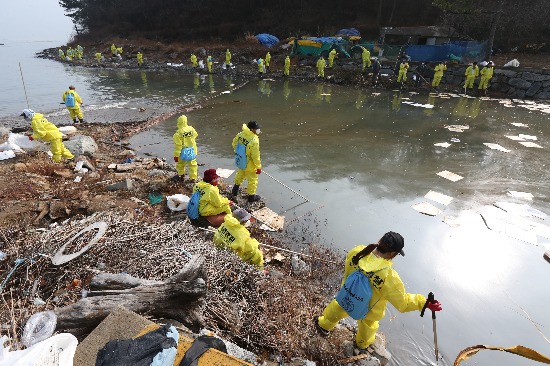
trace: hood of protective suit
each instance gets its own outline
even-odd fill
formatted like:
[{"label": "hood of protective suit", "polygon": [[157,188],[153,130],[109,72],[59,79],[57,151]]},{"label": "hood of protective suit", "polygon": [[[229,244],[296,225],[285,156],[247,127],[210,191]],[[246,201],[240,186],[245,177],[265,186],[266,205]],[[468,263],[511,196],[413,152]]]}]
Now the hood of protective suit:
[{"label": "hood of protective suit", "polygon": [[233,215],[229,214],[224,217],[224,222],[227,226],[234,227],[242,226],[242,225]]},{"label": "hood of protective suit", "polygon": [[183,129],[181,128],[186,127],[188,126],[187,117],[185,115],[181,115],[177,120],[177,125],[178,129]]},{"label": "hood of protective suit", "polygon": [[247,124],[243,124],[242,127],[242,131],[247,132],[253,134],[253,132],[248,128]]}]

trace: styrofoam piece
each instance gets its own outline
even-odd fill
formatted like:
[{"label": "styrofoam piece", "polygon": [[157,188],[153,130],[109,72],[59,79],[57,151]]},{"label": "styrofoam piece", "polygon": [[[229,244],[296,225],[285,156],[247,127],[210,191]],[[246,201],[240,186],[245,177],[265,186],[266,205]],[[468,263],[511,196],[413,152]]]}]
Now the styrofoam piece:
[{"label": "styrofoam piece", "polygon": [[411,206],[412,208],[421,213],[427,215],[431,216],[435,216],[439,215],[443,213],[440,209],[428,202],[423,202]]},{"label": "styrofoam piece", "polygon": [[61,132],[65,134],[69,134],[76,133],[77,131],[76,127],[72,126],[62,126],[58,128],[60,132]]},{"label": "styrofoam piece", "polygon": [[267,207],[261,209],[253,212],[252,216],[258,219],[271,227],[276,230],[282,230],[284,226],[284,216],[279,215]]},{"label": "styrofoam piece", "polygon": [[446,148],[450,146],[451,146],[451,144],[447,142],[443,142],[445,143],[435,143],[434,146],[442,147]]},{"label": "styrofoam piece", "polygon": [[221,177],[226,179],[230,177],[233,173],[235,170],[219,168],[216,169],[216,174]]},{"label": "styrofoam piece", "polygon": [[442,204],[446,206],[450,204],[453,199],[453,197],[434,191],[430,190],[424,197],[435,202]]},{"label": "styrofoam piece", "polygon": [[191,198],[187,196],[182,194],[173,194],[175,195],[168,196],[166,197],[167,203],[168,208],[172,211],[182,211],[187,209],[187,205],[190,199]]},{"label": "styrofoam piece", "polygon": [[517,127],[528,127],[528,125],[523,123],[510,123],[513,125]]},{"label": "styrofoam piece", "polygon": [[512,151],[505,148],[498,144],[492,143],[483,143],[483,144],[491,149],[494,149],[503,152],[507,152],[505,153]]},{"label": "styrofoam piece", "polygon": [[531,135],[520,134],[517,136],[523,139],[536,141],[538,137]]},{"label": "styrofoam piece", "polygon": [[532,200],[534,196],[533,195],[533,194],[526,192],[512,191],[508,191],[507,193],[508,195],[513,197],[526,199],[528,200]]},{"label": "styrofoam piece", "polygon": [[443,220],[443,222],[453,228],[456,228],[460,226],[460,221],[456,218],[452,216],[445,216]]},{"label": "styrofoam piece", "polygon": [[438,173],[436,174],[446,179],[450,180],[454,182],[458,181],[464,178],[464,177],[446,170]]},{"label": "styrofoam piece", "polygon": [[529,147],[541,148],[543,147],[535,143],[531,142],[520,142],[522,141],[518,142],[524,146]]},{"label": "styrofoam piece", "polygon": [[512,140],[517,141],[524,141],[524,139],[518,136],[505,135],[505,137],[506,137]]},{"label": "styrofoam piece", "polygon": [[0,160],[5,160],[13,158],[17,157],[16,156],[15,152],[12,150],[8,150],[6,151],[0,151]]}]

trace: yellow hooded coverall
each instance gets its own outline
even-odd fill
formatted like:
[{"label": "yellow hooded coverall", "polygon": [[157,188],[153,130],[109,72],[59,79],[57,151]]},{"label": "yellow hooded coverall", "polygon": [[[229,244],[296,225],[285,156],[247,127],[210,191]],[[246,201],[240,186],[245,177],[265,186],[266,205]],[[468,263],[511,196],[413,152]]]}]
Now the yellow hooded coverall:
[{"label": "yellow hooded coverall", "polygon": [[65,61],[65,55],[63,50],[61,49],[59,49],[58,52],[58,54],[61,60]]},{"label": "yellow hooded coverall", "polygon": [[195,158],[190,161],[186,161],[179,159],[181,152],[184,147],[193,147],[196,155],[198,151],[197,150],[196,139],[198,134],[194,128],[188,125],[188,121],[186,115],[181,115],[177,120],[177,131],[173,134],[174,149],[173,156],[179,158],[178,162],[176,162],[176,168],[178,175],[183,176],[185,175],[185,167],[189,164],[189,178],[196,180],[198,177],[198,165]]},{"label": "yellow hooded coverall", "polygon": [[240,186],[245,179],[248,181],[247,190],[248,195],[254,195],[256,192],[258,184],[258,174],[255,174],[257,170],[262,168],[261,162],[259,141],[259,137],[248,128],[246,124],[242,124],[242,131],[235,136],[232,142],[233,151],[236,151],[237,143],[239,142],[246,146],[247,165],[245,169],[238,169],[235,177],[234,184]]},{"label": "yellow hooded coverall", "polygon": [[115,44],[112,44],[110,48],[111,51],[113,56],[116,56],[117,54],[117,46],[116,48]]},{"label": "yellow hooded coverall", "polygon": [[290,57],[287,55],[285,59],[284,68],[284,74],[285,76],[289,76],[290,67],[291,61],[290,62]]},{"label": "yellow hooded coverall", "polygon": [[476,77],[479,76],[479,69],[477,65],[475,66],[471,65],[466,69],[465,73],[466,79],[465,84],[465,88],[473,88],[474,82]]},{"label": "yellow hooded coverall", "polygon": [[36,113],[32,119],[31,126],[33,132],[32,139],[42,139],[45,141],[50,143],[50,150],[53,155],[51,159],[55,162],[61,162],[62,158],[73,159],[74,155],[65,147],[62,141],[62,134],[56,126],[48,121],[43,115],[44,114]]},{"label": "yellow hooded coverall", "polygon": [[370,52],[367,48],[363,48],[362,55],[362,71],[364,71],[366,67],[371,67]]},{"label": "yellow hooded coverall", "polygon": [[326,62],[323,57],[320,57],[317,62],[316,65],[318,72],[318,77],[320,77],[324,78],[324,70],[326,66]]},{"label": "yellow hooded coverall", "polygon": [[485,68],[484,66],[480,73],[481,75],[480,81],[478,89],[487,89],[489,81],[493,76],[493,72],[494,68],[492,67],[486,66]]},{"label": "yellow hooded coverall", "polygon": [[434,77],[432,83],[432,87],[438,87],[443,76],[445,70],[447,70],[447,68],[445,64],[441,63],[434,68]]},{"label": "yellow hooded coverall", "polygon": [[257,240],[251,237],[249,231],[234,217],[230,213],[224,217],[224,222],[217,230],[214,235],[214,243],[219,246],[230,248],[244,261],[257,266],[261,269],[263,268],[263,253],[259,248],[259,244]]},{"label": "yellow hooded coverall", "polygon": [[225,64],[229,66],[231,62],[231,58],[232,56],[229,50],[229,49],[226,50],[225,59]]},{"label": "yellow hooded coverall", "polygon": [[265,62],[266,72],[269,69],[271,57],[270,52],[267,52],[266,56],[265,57]]},{"label": "yellow hooded coverall", "polygon": [[190,59],[193,69],[194,67],[195,69],[198,65],[197,56],[193,54],[191,54]]},{"label": "yellow hooded coverall", "polygon": [[213,63],[212,58],[213,57],[209,56],[207,58],[207,64],[208,72],[211,73],[212,73],[212,67]]},{"label": "yellow hooded coverall", "polygon": [[334,61],[336,54],[337,53],[335,49],[332,49],[329,53],[328,58],[329,64],[329,68],[332,68],[334,63]]},{"label": "yellow hooded coverall", "polygon": [[141,66],[143,63],[143,56],[141,52],[138,52],[136,56],[137,60],[138,66]]},{"label": "yellow hooded coverall", "polygon": [[[360,259],[357,265],[352,264],[352,258],[367,246],[359,245],[352,249],[347,255],[346,260],[344,277],[342,285],[350,274],[359,268],[363,273],[376,272],[372,277],[370,281],[372,286],[372,296],[369,306],[370,310],[364,319],[358,320],[358,330],[356,336],[356,343],[359,348],[366,348],[374,342],[376,333],[379,326],[379,320],[384,317],[387,304],[389,302],[400,312],[407,312],[416,310],[421,311],[427,299],[421,294],[410,294],[405,292],[404,285],[397,272],[391,268],[392,261],[382,258],[376,256],[372,253],[367,256]],[[323,315],[319,317],[318,323],[324,330],[332,330],[340,320],[348,316],[347,313],[334,298],[323,311]]]},{"label": "yellow hooded coverall", "polygon": [[82,99],[75,90],[70,89],[63,93],[62,100],[64,103],[66,100],[67,95],[70,93],[74,95],[75,102],[75,106],[73,107],[66,107],[70,114],[71,119],[76,122],[76,120],[77,116],[79,120],[83,120],[84,119],[82,110],[80,108],[80,104],[82,104]]},{"label": "yellow hooded coverall", "polygon": [[400,70],[399,70],[397,82],[402,82],[400,81],[406,82],[407,77],[407,73],[409,66],[410,65],[406,62],[401,62],[400,65]]},{"label": "yellow hooded coverall", "polygon": [[97,62],[101,62],[101,58],[102,54],[98,52],[99,53],[95,53],[95,57],[97,61]]},{"label": "yellow hooded coverall", "polygon": [[259,58],[257,62],[258,66],[258,71],[260,75],[263,74],[264,70],[264,60],[260,58]]},{"label": "yellow hooded coverall", "polygon": [[199,215],[204,217],[205,216],[213,216],[218,215],[225,212],[225,213],[230,214],[231,212],[228,199],[220,195],[218,187],[204,181],[199,181],[201,182],[196,183],[193,189],[193,193],[197,191],[201,192],[200,193],[199,208]]}]

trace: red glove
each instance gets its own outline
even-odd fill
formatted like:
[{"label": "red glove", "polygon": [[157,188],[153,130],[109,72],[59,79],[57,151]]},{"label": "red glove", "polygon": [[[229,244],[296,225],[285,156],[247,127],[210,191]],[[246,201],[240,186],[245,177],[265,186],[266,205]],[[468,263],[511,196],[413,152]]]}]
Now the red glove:
[{"label": "red glove", "polygon": [[229,205],[233,205],[235,203],[231,200],[229,200]]},{"label": "red glove", "polygon": [[260,168],[256,170],[256,174],[259,174],[257,175],[261,174],[262,170],[261,168]]},{"label": "red glove", "polygon": [[441,311],[442,309],[442,307],[440,303],[436,300],[433,301],[435,302],[427,302],[426,307],[428,309],[432,311]]},{"label": "red glove", "polygon": [[179,157],[175,156],[174,159],[175,162],[179,162]]},{"label": "red glove", "polygon": [[31,136],[28,137],[30,141],[33,141],[35,139]]}]

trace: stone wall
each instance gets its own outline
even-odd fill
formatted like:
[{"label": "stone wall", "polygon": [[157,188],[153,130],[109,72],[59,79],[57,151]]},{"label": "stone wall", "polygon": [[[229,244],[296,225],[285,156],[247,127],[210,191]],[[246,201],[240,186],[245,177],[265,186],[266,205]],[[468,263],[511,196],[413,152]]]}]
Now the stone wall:
[{"label": "stone wall", "polygon": [[[535,70],[509,67],[510,68],[495,68],[493,77],[490,82],[490,89],[511,98],[524,99],[522,98],[543,99],[550,99],[550,69]],[[456,85],[463,85],[465,78],[464,73],[467,66],[463,65],[459,66],[448,66],[448,70],[445,73],[441,84]],[[480,78],[478,76],[474,87],[477,87]]]}]

